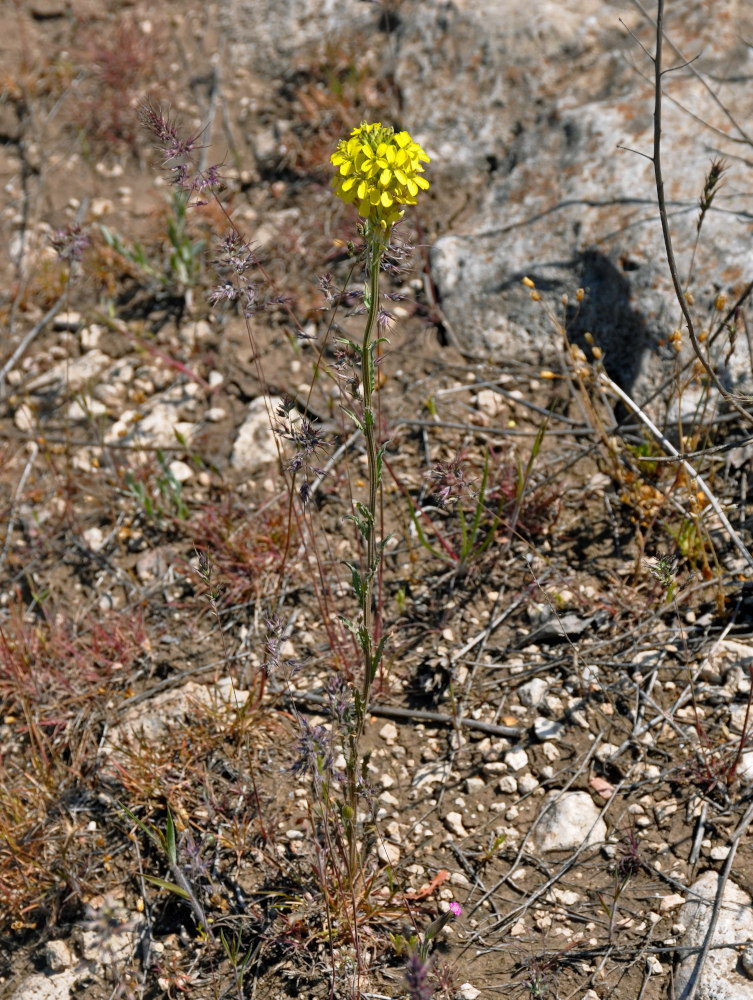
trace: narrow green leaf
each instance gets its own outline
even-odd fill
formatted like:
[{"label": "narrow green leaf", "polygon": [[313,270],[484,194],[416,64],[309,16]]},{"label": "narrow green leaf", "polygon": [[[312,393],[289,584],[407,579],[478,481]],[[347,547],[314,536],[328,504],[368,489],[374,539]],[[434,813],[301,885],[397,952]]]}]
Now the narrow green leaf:
[{"label": "narrow green leaf", "polygon": [[187,891],[179,886],[175,883],[153,876],[144,874],[144,879],[149,883],[190,901],[191,897]]},{"label": "narrow green leaf", "polygon": [[173,866],[177,864],[177,852],[175,828],[171,812],[168,805],[167,809],[166,830],[165,842],[169,863]]},{"label": "narrow green leaf", "polygon": [[353,422],[360,431],[365,434],[365,430],[364,426],[360,420],[353,411],[343,406],[343,411]]}]

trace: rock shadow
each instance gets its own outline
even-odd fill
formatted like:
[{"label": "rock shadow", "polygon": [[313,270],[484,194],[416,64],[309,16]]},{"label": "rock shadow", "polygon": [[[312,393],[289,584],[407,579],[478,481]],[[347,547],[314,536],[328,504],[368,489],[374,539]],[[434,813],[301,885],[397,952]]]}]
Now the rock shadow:
[{"label": "rock shadow", "polygon": [[[570,290],[566,315],[569,340],[583,349],[587,357],[591,359],[591,349],[584,336],[588,331],[593,337],[594,343],[602,348],[604,367],[610,378],[627,393],[631,394],[647,351],[654,353],[658,350],[658,337],[655,326],[634,304],[640,285],[639,264],[626,259],[620,261],[622,272],[610,258],[598,251],[589,249],[578,256],[573,263],[574,277],[586,293],[579,309]],[[624,272],[631,273],[631,279],[627,278]]]}]

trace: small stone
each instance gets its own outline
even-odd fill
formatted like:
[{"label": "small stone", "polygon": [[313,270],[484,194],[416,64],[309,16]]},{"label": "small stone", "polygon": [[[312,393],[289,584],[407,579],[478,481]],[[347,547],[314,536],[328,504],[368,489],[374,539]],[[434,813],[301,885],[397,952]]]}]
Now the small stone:
[{"label": "small stone", "polygon": [[480,996],[480,990],[472,986],[470,983],[466,982],[459,987],[458,996],[464,1000],[476,1000],[476,998]]},{"label": "small stone", "polygon": [[66,943],[61,940],[54,940],[48,942],[45,948],[45,960],[48,968],[54,973],[60,972],[74,964],[74,959]]},{"label": "small stone", "polygon": [[380,840],[377,849],[377,854],[380,860],[386,864],[390,865],[394,865],[398,863],[400,859],[400,849],[398,845],[386,842]]},{"label": "small stone", "polygon": [[507,764],[501,761],[488,761],[483,766],[483,771],[488,774],[493,775],[503,773],[508,769]]},{"label": "small stone", "polygon": [[249,404],[246,417],[237,434],[231,457],[231,465],[239,472],[252,472],[267,464],[278,460],[277,440],[271,428],[267,405],[273,413],[283,400],[273,396],[267,401],[262,397],[258,397]]},{"label": "small stone", "polygon": [[521,704],[527,707],[537,707],[543,699],[546,693],[548,686],[547,682],[541,678],[534,678],[517,689],[518,696]]},{"label": "small stone", "polygon": [[539,785],[538,781],[531,773],[525,773],[517,779],[519,791],[524,794],[531,794]]},{"label": "small stone", "polygon": [[34,429],[36,422],[36,418],[34,412],[28,404],[24,403],[16,410],[14,417],[14,424],[21,432],[28,433]]},{"label": "small stone", "polygon": [[386,806],[389,806],[395,809],[399,808],[400,804],[399,800],[389,791],[383,791],[378,798],[379,802]]},{"label": "small stone", "polygon": [[193,477],[194,473],[193,468],[183,461],[177,460],[169,462],[168,469],[171,475],[180,483],[186,482]]},{"label": "small stone", "polygon": [[447,829],[455,836],[460,838],[464,838],[468,836],[463,824],[463,818],[461,814],[457,812],[449,812],[444,819],[444,823]]},{"label": "small stone", "polygon": [[556,740],[560,738],[565,727],[561,722],[539,716],[534,722],[534,731],[537,738],[543,742],[549,740]]},{"label": "small stone", "polygon": [[548,803],[544,806],[541,818],[533,833],[533,841],[541,851],[570,850],[579,848],[585,843],[587,847],[604,841],[606,837],[606,825],[603,819],[599,818],[599,811],[588,793],[583,791],[571,792],[561,794],[555,791],[549,794]]},{"label": "small stone", "polygon": [[73,421],[88,421],[106,415],[107,411],[106,405],[97,399],[93,398],[83,400],[75,399],[68,408],[68,418]]},{"label": "small stone", "polygon": [[227,411],[223,408],[219,406],[215,406],[208,409],[205,414],[206,421],[217,423],[222,422],[227,416]]},{"label": "small stone", "polygon": [[304,838],[304,835],[302,831],[295,829],[287,830],[285,836],[290,841],[300,840]]},{"label": "small stone", "polygon": [[92,220],[98,220],[112,213],[113,209],[113,204],[111,200],[101,197],[93,198],[90,205],[89,215]]},{"label": "small stone", "polygon": [[572,890],[560,889],[558,887],[554,886],[551,891],[555,900],[565,906],[571,907],[580,904],[582,901],[582,896],[577,892]]},{"label": "small stone", "polygon": [[661,899],[660,908],[661,912],[666,912],[685,903],[685,897],[679,894],[675,893],[666,896]]},{"label": "small stone", "polygon": [[466,779],[465,784],[466,792],[469,794],[473,794],[482,790],[486,787],[486,784],[482,778],[476,777],[471,777]]},{"label": "small stone", "polygon": [[103,546],[105,538],[104,532],[96,525],[86,529],[82,533],[82,538],[89,549],[94,552],[99,551]]},{"label": "small stone", "polygon": [[738,774],[742,782],[750,783],[753,782],[753,750],[743,752],[738,770]]},{"label": "small stone", "polygon": [[728,857],[729,851],[729,846],[716,846],[711,848],[710,853],[711,860],[720,861],[724,861]]},{"label": "small stone", "polygon": [[102,334],[102,327],[96,324],[93,324],[81,330],[80,336],[81,346],[87,351],[97,348],[100,342]]},{"label": "small stone", "polygon": [[517,793],[518,787],[518,783],[516,779],[513,775],[504,775],[501,779],[497,787],[500,793],[511,795]]},{"label": "small stone", "polygon": [[398,736],[398,730],[394,723],[387,721],[379,731],[379,736],[386,742],[388,746],[394,745]]},{"label": "small stone", "polygon": [[80,312],[72,311],[61,312],[56,315],[53,320],[53,329],[61,331],[64,330],[77,330],[83,325],[83,317]]},{"label": "small stone", "polygon": [[510,751],[505,754],[504,761],[509,768],[514,771],[518,771],[528,766],[529,762],[526,750],[519,748]]},{"label": "small stone", "polygon": [[730,720],[729,727],[732,732],[740,734],[742,733],[745,722],[747,706],[745,703],[732,708],[730,715]]}]

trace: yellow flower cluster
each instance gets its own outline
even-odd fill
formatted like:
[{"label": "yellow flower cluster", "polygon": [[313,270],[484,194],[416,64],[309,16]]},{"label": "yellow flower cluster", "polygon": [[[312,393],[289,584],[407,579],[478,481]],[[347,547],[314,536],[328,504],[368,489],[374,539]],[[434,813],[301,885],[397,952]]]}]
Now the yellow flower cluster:
[{"label": "yellow flower cluster", "polygon": [[346,204],[357,201],[359,214],[384,230],[388,229],[404,215],[400,205],[416,204],[418,191],[429,188],[429,182],[421,176],[424,169],[422,162],[429,162],[429,157],[419,145],[413,142],[406,131],[395,133],[393,129],[377,123],[369,124],[363,123],[353,130],[349,139],[340,141],[336,151],[331,157],[332,165],[338,169],[332,183],[336,193]]}]

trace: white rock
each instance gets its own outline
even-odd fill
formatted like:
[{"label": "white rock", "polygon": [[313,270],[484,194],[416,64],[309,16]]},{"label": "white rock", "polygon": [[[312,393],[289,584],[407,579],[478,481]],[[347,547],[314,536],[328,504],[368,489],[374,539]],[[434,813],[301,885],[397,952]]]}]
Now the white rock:
[{"label": "white rock", "polygon": [[539,785],[538,781],[531,773],[525,773],[518,778],[518,786],[521,793],[525,794],[529,794],[535,790]]},{"label": "white rock", "polygon": [[549,684],[542,678],[534,678],[518,688],[518,696],[521,704],[527,707],[536,707],[540,704],[546,693]]},{"label": "white rock", "polygon": [[572,907],[582,902],[582,896],[577,891],[560,889],[554,886],[551,891],[555,900],[563,905]]},{"label": "white rock", "polygon": [[74,421],[86,421],[106,415],[107,409],[105,404],[95,398],[88,398],[83,400],[76,399],[70,405],[68,409],[68,418]]},{"label": "white rock", "polygon": [[128,709],[122,722],[110,730],[102,747],[103,753],[109,754],[119,749],[125,741],[133,740],[137,743],[141,740],[147,743],[155,743],[164,736],[172,725],[194,717],[199,706],[210,707],[213,703],[212,694],[206,686],[190,681],[178,689],[166,691]]},{"label": "white rock", "polygon": [[560,751],[554,743],[550,742],[545,742],[542,746],[542,750],[547,760],[552,761],[556,760],[560,758]]},{"label": "white rock", "polygon": [[594,756],[600,761],[603,762],[612,756],[619,748],[617,745],[607,742],[600,745],[595,752]]},{"label": "white rock", "polygon": [[753,750],[743,751],[738,769],[738,774],[741,780],[746,783],[750,783],[753,782]]},{"label": "white rock", "polygon": [[76,978],[71,969],[55,975],[36,974],[28,977],[10,997],[10,1000],[69,1000]]},{"label": "white rock", "polygon": [[398,730],[394,723],[390,722],[386,722],[379,731],[379,735],[387,744],[389,746],[393,745],[396,741],[398,736]]},{"label": "white rock", "polygon": [[[696,1000],[744,1000],[752,995],[750,985],[737,971],[738,952],[733,948],[712,948],[708,953]],[[688,929],[681,943],[683,947],[698,948],[704,943],[720,878],[716,872],[707,871],[690,887],[689,896],[680,913],[680,920]],[[731,881],[727,881],[722,903],[711,945],[753,939],[753,910],[750,896]],[[678,1000],[684,1000],[689,994],[694,979],[697,954],[682,956],[675,978],[675,995]]]},{"label": "white rock", "polygon": [[661,912],[666,912],[676,907],[685,903],[685,897],[677,893],[673,893],[662,898],[660,905]]},{"label": "white rock", "polygon": [[448,830],[454,835],[460,838],[464,838],[468,836],[467,832],[463,826],[462,815],[457,812],[449,812],[444,819],[444,823]]},{"label": "white rock", "polygon": [[28,391],[33,392],[50,387],[56,391],[60,391],[66,388],[72,392],[78,392],[89,383],[97,382],[101,375],[112,363],[111,359],[99,350],[94,349],[89,351],[77,358],[63,361],[30,380],[27,384]]},{"label": "white rock", "polygon": [[100,197],[92,199],[90,206],[89,213],[91,220],[98,220],[112,213],[113,209],[113,204],[109,199]]},{"label": "white rock", "polygon": [[426,788],[438,783],[443,784],[450,778],[451,766],[449,759],[443,761],[429,762],[415,769],[412,780],[412,786],[416,788]]},{"label": "white rock", "polygon": [[556,791],[549,794],[544,804],[542,816],[533,833],[534,844],[542,851],[571,850],[579,848],[584,842],[589,846],[605,841],[607,829],[604,820],[599,818],[599,811],[586,791],[569,792],[562,795]]},{"label": "white rock", "polygon": [[31,407],[28,404],[24,403],[19,406],[14,415],[14,424],[19,430],[25,433],[32,431],[36,424],[36,417]]},{"label": "white rock", "polygon": [[476,399],[476,405],[478,409],[491,417],[496,417],[504,408],[502,395],[489,388],[479,390]]},{"label": "white rock", "polygon": [[457,995],[464,1000],[476,1000],[476,998],[480,996],[480,990],[472,986],[470,983],[466,982],[460,986]]},{"label": "white rock", "polygon": [[378,798],[380,803],[386,806],[389,806],[395,809],[399,808],[400,804],[399,800],[389,791],[383,791]]},{"label": "white rock", "polygon": [[102,327],[97,324],[91,324],[80,331],[80,336],[81,346],[87,351],[98,347],[103,333]]},{"label": "white rock", "polygon": [[482,778],[476,777],[471,777],[466,779],[465,784],[467,794],[473,794],[482,790],[486,787],[486,784]]},{"label": "white rock", "polygon": [[516,778],[512,775],[505,775],[500,780],[497,787],[500,793],[511,795],[516,793],[518,789],[518,784]]},{"label": "white rock", "polygon": [[735,705],[731,710],[729,727],[732,732],[742,734],[743,728],[745,721],[747,705],[745,704]]},{"label": "white rock", "polygon": [[215,406],[208,409],[205,414],[206,421],[217,423],[222,422],[227,416],[227,411],[223,408],[219,406]]},{"label": "white rock", "polygon": [[258,397],[251,402],[248,408],[246,417],[238,432],[231,456],[231,464],[237,471],[252,472],[267,464],[278,460],[277,440],[271,428],[267,405],[272,414],[282,401],[276,397],[271,397],[267,403],[263,397]]},{"label": "white rock", "polygon": [[523,769],[528,766],[529,760],[526,752],[523,748],[519,748],[510,751],[505,754],[504,761],[511,770],[518,771]]},{"label": "white rock", "polygon": [[82,533],[82,537],[86,545],[91,551],[96,552],[100,550],[104,544],[105,536],[103,530],[96,525],[86,529]]},{"label": "white rock", "polygon": [[174,460],[169,463],[168,468],[171,475],[180,483],[186,482],[192,478],[194,474],[193,468],[183,461],[178,460]]},{"label": "white rock", "polygon": [[388,842],[384,842],[380,840],[377,849],[377,854],[380,860],[386,864],[390,865],[394,865],[398,863],[400,859],[400,849],[398,845]]},{"label": "white rock", "polygon": [[555,720],[539,716],[534,720],[534,731],[537,738],[543,742],[547,741],[560,739],[565,728],[563,724]]},{"label": "white rock", "polygon": [[78,329],[83,324],[83,317],[81,313],[72,310],[65,312],[61,312],[56,315],[53,320],[53,329],[61,331]]},{"label": "white rock", "polygon": [[65,941],[61,940],[53,940],[48,942],[45,948],[45,959],[47,967],[54,973],[58,973],[72,966],[75,961]]}]

